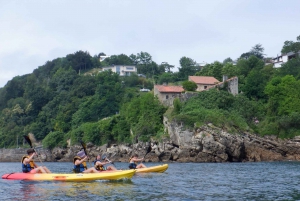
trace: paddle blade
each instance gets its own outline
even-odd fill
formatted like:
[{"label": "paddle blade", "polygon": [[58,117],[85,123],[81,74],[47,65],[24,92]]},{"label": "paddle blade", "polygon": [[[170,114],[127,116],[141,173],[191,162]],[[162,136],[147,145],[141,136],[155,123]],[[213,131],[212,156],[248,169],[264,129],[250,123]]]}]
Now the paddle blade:
[{"label": "paddle blade", "polygon": [[32,149],[32,143],[29,137],[29,136],[24,135],[23,138],[24,136],[24,138],[30,146]]},{"label": "paddle blade", "polygon": [[29,133],[28,136],[32,143],[33,144],[37,142],[35,137],[33,133]]},{"label": "paddle blade", "polygon": [[147,149],[147,153],[146,151],[147,154],[151,152],[152,148],[150,144],[148,148]]},{"label": "paddle blade", "polygon": [[84,151],[86,156],[87,156],[86,149],[86,144],[82,141],[80,141],[82,147]]}]

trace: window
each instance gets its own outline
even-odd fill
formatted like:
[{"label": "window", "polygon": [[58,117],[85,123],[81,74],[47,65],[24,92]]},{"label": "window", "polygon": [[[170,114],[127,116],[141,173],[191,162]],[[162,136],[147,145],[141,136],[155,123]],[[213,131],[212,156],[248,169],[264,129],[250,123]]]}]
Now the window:
[{"label": "window", "polygon": [[126,67],[127,70],[134,70],[134,68],[132,67]]},{"label": "window", "polygon": [[116,73],[119,74],[120,74],[120,66],[116,66]]},{"label": "window", "polygon": [[204,86],[204,89],[207,89],[207,86]]},{"label": "window", "polygon": [[166,95],[166,99],[170,98],[168,97],[170,96]]}]

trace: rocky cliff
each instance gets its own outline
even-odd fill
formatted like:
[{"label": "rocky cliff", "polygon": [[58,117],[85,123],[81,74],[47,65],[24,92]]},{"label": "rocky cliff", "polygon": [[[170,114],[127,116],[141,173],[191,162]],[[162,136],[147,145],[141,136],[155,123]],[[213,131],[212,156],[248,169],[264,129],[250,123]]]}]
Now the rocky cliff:
[{"label": "rocky cliff", "polygon": [[[216,127],[211,124],[205,125],[191,130],[185,128],[183,124],[174,121],[170,122],[166,117],[164,123],[166,131],[169,133],[169,137],[159,142],[154,141],[146,143],[139,143],[131,145],[128,144],[95,146],[89,142],[87,145],[87,150],[92,159],[98,154],[106,154],[110,160],[128,162],[129,157],[134,153],[138,153],[140,157],[144,156],[149,145],[153,148],[144,161],[151,161],[155,162],[160,161],[169,162],[173,161],[182,162],[225,162],[268,161],[300,160],[300,137],[282,140],[275,137],[261,137],[254,134],[244,132],[238,133],[231,133]],[[56,148],[52,150],[39,150],[41,158],[45,161],[66,161],[71,162],[73,157],[81,148],[80,146],[73,146],[68,148]],[[26,151],[21,149],[12,150],[2,149],[0,152],[0,161],[19,161]]]}]

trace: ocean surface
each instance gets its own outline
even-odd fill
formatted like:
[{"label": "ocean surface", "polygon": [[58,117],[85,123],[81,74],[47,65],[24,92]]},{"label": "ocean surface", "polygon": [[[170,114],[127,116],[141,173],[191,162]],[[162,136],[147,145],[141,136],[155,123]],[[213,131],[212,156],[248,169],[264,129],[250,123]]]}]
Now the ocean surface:
[{"label": "ocean surface", "polygon": [[[300,162],[259,162],[257,163],[169,163],[169,169],[164,173],[151,173],[134,175],[131,180],[109,181],[77,182],[65,182],[17,181],[0,179],[0,196],[1,200],[106,200],[176,200],[260,200],[300,200]],[[72,163],[61,163],[50,162],[44,163],[52,172],[70,172],[72,168]],[[0,171],[1,175],[5,173],[19,172],[21,168],[20,163],[0,163],[1,167]],[[127,168],[128,163],[114,163],[119,168]],[[163,164],[161,163],[144,163],[148,166],[153,166]]]}]

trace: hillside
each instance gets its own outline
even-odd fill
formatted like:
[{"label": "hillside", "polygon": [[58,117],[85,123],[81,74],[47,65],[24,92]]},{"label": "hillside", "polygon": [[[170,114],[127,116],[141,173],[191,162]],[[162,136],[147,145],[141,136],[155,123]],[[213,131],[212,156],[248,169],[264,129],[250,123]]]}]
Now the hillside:
[{"label": "hillside", "polygon": [[[231,59],[226,59],[223,63],[215,62],[200,68],[195,61],[187,57],[181,57],[179,72],[171,72],[172,66],[166,63],[159,65],[154,62],[150,54],[143,52],[133,55],[113,55],[100,63],[98,56],[91,57],[88,52],[79,51],[62,58],[58,58],[48,62],[36,69],[30,74],[15,77],[0,89],[0,134],[1,138],[0,147],[17,147],[17,139],[21,142],[22,136],[31,132],[46,147],[66,146],[66,141],[70,138],[73,145],[81,140],[99,145],[106,143],[132,143],[154,139],[160,139],[167,134],[163,124],[163,115],[174,121],[183,123],[189,129],[209,123],[230,131],[248,131],[263,135],[274,135],[281,138],[287,138],[300,135],[300,61],[299,56],[295,56],[279,68],[273,68],[272,64],[266,65],[262,49],[256,52],[254,48],[246,54],[242,54],[235,64]],[[139,89],[143,87],[153,89],[153,79],[157,84],[168,83],[177,83],[187,80],[188,75],[212,76],[220,80],[223,74],[229,77],[238,76],[239,80],[239,95],[234,96],[227,92],[226,86],[213,90],[205,91],[185,102],[175,100],[173,108],[165,108],[152,93],[140,93]],[[136,65],[139,73],[145,74],[148,78],[140,78],[136,75],[122,77],[110,71],[101,72],[94,76],[87,73],[104,66],[113,64],[118,65]]]}]

